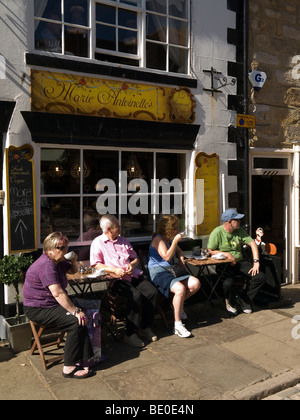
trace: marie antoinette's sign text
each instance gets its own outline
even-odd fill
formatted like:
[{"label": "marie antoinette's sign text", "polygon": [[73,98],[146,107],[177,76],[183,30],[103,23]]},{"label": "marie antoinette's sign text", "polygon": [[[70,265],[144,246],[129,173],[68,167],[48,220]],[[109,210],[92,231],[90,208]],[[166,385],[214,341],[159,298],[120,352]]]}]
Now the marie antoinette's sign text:
[{"label": "marie antoinette's sign text", "polygon": [[195,122],[195,102],[189,88],[181,88],[177,89],[168,87],[154,86],[121,81],[117,81],[67,74],[32,70],[31,79],[31,102],[33,111],[95,116],[165,122],[172,122],[185,124]]}]

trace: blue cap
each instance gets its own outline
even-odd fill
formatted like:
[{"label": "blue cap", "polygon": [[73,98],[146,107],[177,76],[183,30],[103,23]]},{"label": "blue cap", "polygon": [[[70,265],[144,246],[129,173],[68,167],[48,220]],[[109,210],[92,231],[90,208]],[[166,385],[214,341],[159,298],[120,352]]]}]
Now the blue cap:
[{"label": "blue cap", "polygon": [[230,220],[237,219],[241,219],[246,215],[237,213],[234,209],[227,209],[222,215],[222,222],[226,222]]}]

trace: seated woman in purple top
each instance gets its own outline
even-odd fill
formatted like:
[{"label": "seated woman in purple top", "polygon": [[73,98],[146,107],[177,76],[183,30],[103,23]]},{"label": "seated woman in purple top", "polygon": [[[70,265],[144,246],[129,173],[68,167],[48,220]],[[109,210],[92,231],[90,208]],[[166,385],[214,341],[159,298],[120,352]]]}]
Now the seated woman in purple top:
[{"label": "seated woman in purple top", "polygon": [[66,276],[67,272],[74,273],[78,271],[77,254],[70,262],[64,259],[64,257],[68,250],[69,240],[60,232],[53,232],[44,240],[43,253],[31,266],[26,274],[23,292],[23,296],[24,312],[30,320],[41,324],[54,325],[62,329],[67,331],[67,336],[65,346],[63,377],[81,379],[92,375],[92,371],[83,367],[82,363],[93,357],[93,352],[86,325],[87,319],[83,311],[75,306],[67,295],[66,290],[68,282]]}]

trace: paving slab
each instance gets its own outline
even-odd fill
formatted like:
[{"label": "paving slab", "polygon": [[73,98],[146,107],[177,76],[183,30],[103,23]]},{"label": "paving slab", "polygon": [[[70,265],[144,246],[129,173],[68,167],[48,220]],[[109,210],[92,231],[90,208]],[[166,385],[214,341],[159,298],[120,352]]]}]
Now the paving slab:
[{"label": "paving slab", "polygon": [[288,388],[292,391],[288,399],[299,399],[299,388],[293,389],[300,381],[300,341],[291,335],[293,328],[300,328],[300,321],[293,321],[293,317],[300,314],[300,284],[283,288],[283,295],[292,297],[292,305],[288,307],[258,310],[249,315],[241,314],[234,318],[230,317],[216,301],[215,308],[197,302],[187,306],[186,310],[190,319],[188,326],[193,332],[193,339],[181,339],[165,327],[158,317],[153,328],[159,337],[159,342],[149,344],[143,349],[133,349],[121,341],[117,341],[103,329],[103,339],[102,348],[105,360],[97,369],[94,376],[83,381],[62,378],[62,363],[44,371],[39,355],[31,356],[28,351],[14,354],[6,347],[0,344],[0,400],[102,400],[124,404],[134,400],[141,401],[181,401],[222,400],[227,399],[236,400],[268,398]]},{"label": "paving slab", "polygon": [[3,400],[52,400],[55,398],[40,372],[33,370],[32,366],[28,360],[26,352],[18,353],[16,356],[8,347],[0,346],[0,399]]}]

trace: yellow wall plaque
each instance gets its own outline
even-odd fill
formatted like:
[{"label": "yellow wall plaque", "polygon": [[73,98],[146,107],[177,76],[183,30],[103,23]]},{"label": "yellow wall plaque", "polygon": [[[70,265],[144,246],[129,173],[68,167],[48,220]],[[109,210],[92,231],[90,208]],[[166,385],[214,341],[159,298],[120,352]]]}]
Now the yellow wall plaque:
[{"label": "yellow wall plaque", "polygon": [[255,128],[256,124],[256,117],[252,115],[237,114],[237,127],[251,128]]},{"label": "yellow wall plaque", "polygon": [[196,105],[190,90],[186,88],[174,88],[140,84],[122,81],[117,81],[77,75],[31,70],[31,109],[34,111],[69,114],[131,119],[185,124],[194,122],[195,118],[194,109]]},{"label": "yellow wall plaque", "polygon": [[195,223],[196,227],[196,236],[209,235],[213,229],[220,224],[219,193],[219,156],[215,154],[209,155],[203,152],[199,152],[195,157],[196,168],[194,177],[195,187],[195,213],[196,219]]}]

